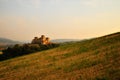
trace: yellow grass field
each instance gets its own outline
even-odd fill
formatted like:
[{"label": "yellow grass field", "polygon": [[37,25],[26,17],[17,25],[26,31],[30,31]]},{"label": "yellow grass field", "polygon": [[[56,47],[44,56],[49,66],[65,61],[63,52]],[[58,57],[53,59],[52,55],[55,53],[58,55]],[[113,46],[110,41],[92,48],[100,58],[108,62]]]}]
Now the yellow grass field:
[{"label": "yellow grass field", "polygon": [[1,54],[2,54],[1,50],[0,53]]},{"label": "yellow grass field", "polygon": [[0,80],[120,80],[120,33],[115,33],[117,34],[114,34],[106,36],[84,41],[69,43],[62,44],[62,45],[56,48],[48,50],[35,53],[6,60],[2,61],[0,61]]}]

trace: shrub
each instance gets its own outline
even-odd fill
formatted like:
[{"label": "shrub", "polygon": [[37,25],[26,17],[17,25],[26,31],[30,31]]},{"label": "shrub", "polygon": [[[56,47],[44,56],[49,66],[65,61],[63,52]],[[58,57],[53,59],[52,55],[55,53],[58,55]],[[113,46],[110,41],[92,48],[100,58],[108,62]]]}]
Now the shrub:
[{"label": "shrub", "polygon": [[8,48],[2,51],[3,53],[4,54],[0,55],[0,60],[3,60],[8,59],[14,57],[23,55],[28,54],[35,52],[49,49],[54,48],[60,45],[58,44],[52,44],[54,43],[46,45],[32,44],[27,44],[21,45],[17,44],[12,47],[8,47]]}]

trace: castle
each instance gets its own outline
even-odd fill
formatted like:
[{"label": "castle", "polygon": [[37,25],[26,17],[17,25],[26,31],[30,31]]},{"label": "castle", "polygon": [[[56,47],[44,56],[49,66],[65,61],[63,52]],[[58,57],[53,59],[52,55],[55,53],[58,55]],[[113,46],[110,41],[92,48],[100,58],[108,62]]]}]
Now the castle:
[{"label": "castle", "polygon": [[36,37],[34,37],[34,38],[31,43],[31,44],[35,44],[46,45],[50,44],[50,38],[49,37],[45,37],[45,35],[41,35],[41,37],[40,38]]}]

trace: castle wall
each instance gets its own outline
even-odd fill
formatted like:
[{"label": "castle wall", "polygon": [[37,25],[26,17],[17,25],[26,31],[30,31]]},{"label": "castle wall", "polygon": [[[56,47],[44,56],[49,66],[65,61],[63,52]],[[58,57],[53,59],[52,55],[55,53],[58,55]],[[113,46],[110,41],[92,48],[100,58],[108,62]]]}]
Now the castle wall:
[{"label": "castle wall", "polygon": [[34,44],[38,44],[45,45],[50,44],[50,39],[49,38],[44,36],[45,35],[41,35],[41,37],[39,39],[38,37],[34,37],[34,38],[31,43]]}]

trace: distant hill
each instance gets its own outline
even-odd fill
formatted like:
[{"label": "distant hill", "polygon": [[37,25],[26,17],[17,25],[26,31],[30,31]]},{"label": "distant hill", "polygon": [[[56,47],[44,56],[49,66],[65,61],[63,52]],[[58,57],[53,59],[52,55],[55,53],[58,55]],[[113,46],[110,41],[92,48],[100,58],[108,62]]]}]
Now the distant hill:
[{"label": "distant hill", "polygon": [[34,53],[34,54],[25,55],[20,57],[12,58],[14,59],[9,59],[5,61],[1,61],[0,64],[0,80],[120,80],[120,32],[119,32],[117,33],[116,33],[100,37],[88,40],[67,43],[59,46],[59,47],[52,49]]},{"label": "distant hill", "polygon": [[51,40],[51,42],[60,43],[67,42],[80,41],[79,39],[54,39],[56,40]]},{"label": "distant hill", "polygon": [[22,42],[16,41],[9,39],[4,38],[0,38],[0,50],[2,50],[7,47],[10,46],[17,44],[22,44]]},{"label": "distant hill", "polygon": [[9,39],[4,38],[0,38],[0,44],[14,44],[21,43],[23,42],[16,41]]}]

